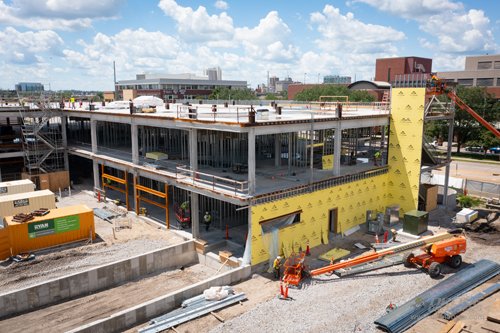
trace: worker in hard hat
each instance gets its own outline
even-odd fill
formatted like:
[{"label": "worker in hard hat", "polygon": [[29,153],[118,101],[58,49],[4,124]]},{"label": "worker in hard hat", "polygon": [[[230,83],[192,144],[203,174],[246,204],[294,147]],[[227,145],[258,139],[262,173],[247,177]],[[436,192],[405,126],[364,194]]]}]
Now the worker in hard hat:
[{"label": "worker in hard hat", "polygon": [[379,160],[380,162],[381,156],[382,156],[380,151],[376,151],[374,154],[374,165],[377,166],[379,165]]},{"label": "worker in hard hat", "polygon": [[280,275],[281,261],[282,257],[281,256],[277,256],[273,263],[274,277],[278,280],[280,279]]},{"label": "worker in hard hat", "polygon": [[204,216],[204,220],[206,231],[210,230],[209,229],[210,224],[212,220],[212,218],[209,212],[207,211],[206,211]]}]

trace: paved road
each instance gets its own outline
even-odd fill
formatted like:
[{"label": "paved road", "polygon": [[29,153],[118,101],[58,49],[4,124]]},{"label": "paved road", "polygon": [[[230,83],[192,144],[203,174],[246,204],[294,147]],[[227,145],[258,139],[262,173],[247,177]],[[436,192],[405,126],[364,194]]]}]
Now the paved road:
[{"label": "paved road", "polygon": [[[500,184],[500,164],[472,162],[468,161],[453,161],[450,166],[450,177],[474,180],[487,182],[498,183]],[[433,172],[439,174],[444,174],[446,168],[442,168]]]}]

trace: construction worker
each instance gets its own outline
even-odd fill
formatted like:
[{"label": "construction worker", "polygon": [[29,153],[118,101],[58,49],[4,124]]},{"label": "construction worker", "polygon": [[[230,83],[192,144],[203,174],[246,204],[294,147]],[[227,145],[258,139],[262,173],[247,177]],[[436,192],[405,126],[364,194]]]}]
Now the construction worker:
[{"label": "construction worker", "polygon": [[210,224],[212,220],[212,218],[209,212],[207,211],[206,211],[204,216],[204,220],[206,231],[210,230],[209,229]]},{"label": "construction worker", "polygon": [[274,277],[278,280],[280,279],[280,275],[281,261],[281,256],[277,256],[273,263],[274,275]]},{"label": "construction worker", "polygon": [[379,161],[381,157],[381,153],[380,151],[376,151],[374,154],[374,165],[377,166],[379,165]]}]

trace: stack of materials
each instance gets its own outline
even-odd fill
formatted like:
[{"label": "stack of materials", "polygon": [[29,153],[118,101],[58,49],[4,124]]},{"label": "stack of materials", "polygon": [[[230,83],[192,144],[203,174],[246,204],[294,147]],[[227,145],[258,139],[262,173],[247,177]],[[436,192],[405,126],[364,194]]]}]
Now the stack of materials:
[{"label": "stack of materials", "polygon": [[376,320],[375,324],[391,333],[398,333],[406,330],[422,319],[436,311],[454,299],[478,286],[497,275],[500,274],[500,265],[494,262],[487,260],[481,260],[476,263],[470,265],[428,290],[387,314]]}]

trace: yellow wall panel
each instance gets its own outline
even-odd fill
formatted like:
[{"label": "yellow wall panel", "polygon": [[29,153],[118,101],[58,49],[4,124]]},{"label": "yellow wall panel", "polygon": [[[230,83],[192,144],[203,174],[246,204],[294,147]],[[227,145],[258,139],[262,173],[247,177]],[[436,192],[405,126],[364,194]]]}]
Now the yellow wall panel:
[{"label": "yellow wall panel", "polygon": [[388,161],[389,167],[389,171],[387,199],[387,205],[398,204],[401,206],[400,212],[401,216],[406,212],[418,208],[418,193],[420,178],[424,111],[425,99],[425,88],[396,88],[392,90]]},{"label": "yellow wall panel", "polygon": [[260,222],[302,210],[300,223],[296,223],[278,230],[278,253],[287,256],[292,252],[306,249],[307,244],[314,247],[324,243],[328,243],[329,221],[329,211],[334,208],[338,208],[338,231],[343,232],[357,225],[365,222],[366,210],[377,211],[381,212],[385,209],[387,181],[387,174],[357,181],[306,194],[288,198],[252,207],[252,229],[251,244],[252,254],[251,263],[254,265],[269,260],[269,254],[270,244],[273,240],[271,234],[263,234]]}]

